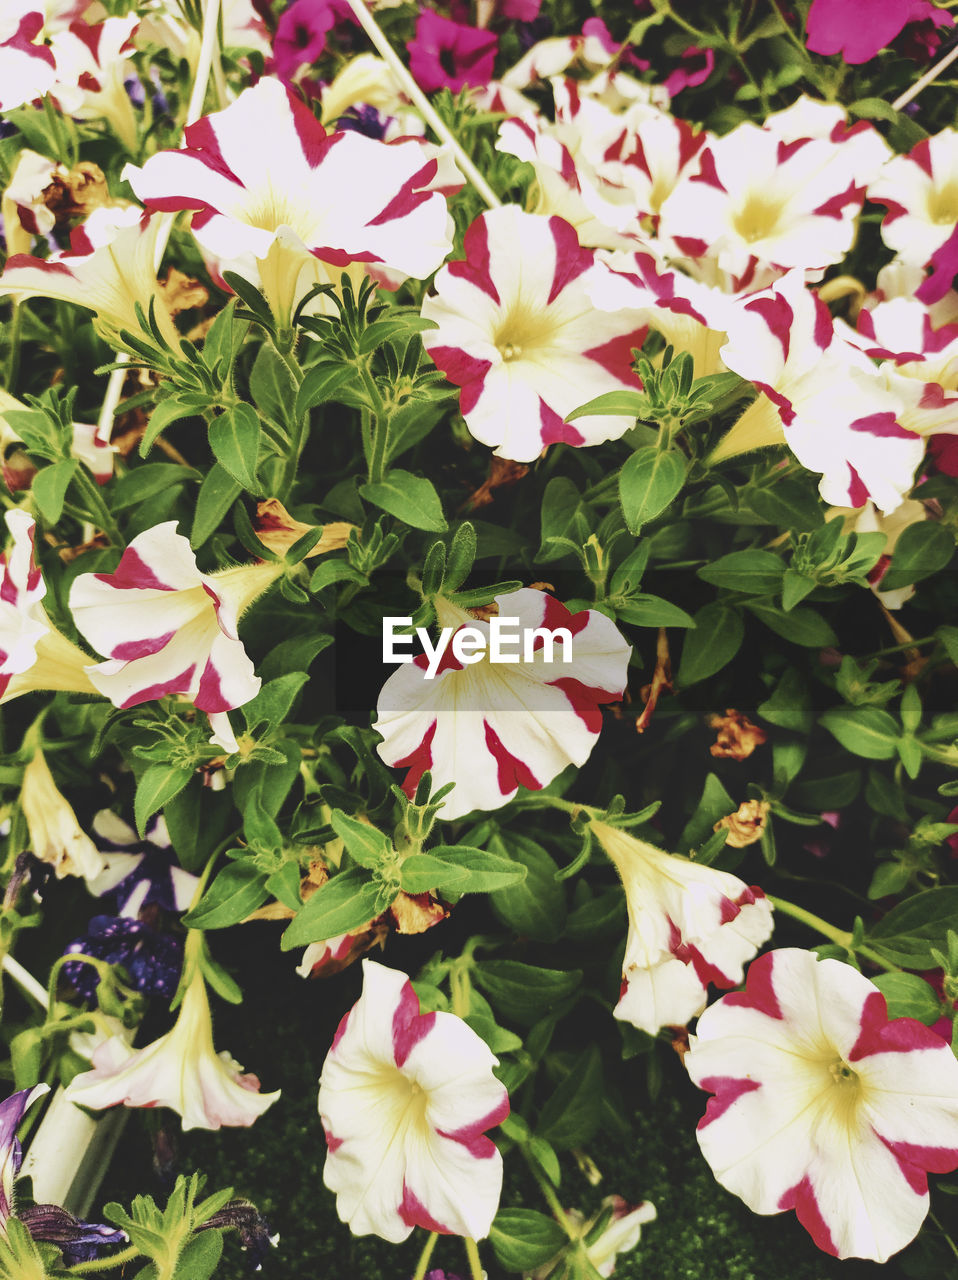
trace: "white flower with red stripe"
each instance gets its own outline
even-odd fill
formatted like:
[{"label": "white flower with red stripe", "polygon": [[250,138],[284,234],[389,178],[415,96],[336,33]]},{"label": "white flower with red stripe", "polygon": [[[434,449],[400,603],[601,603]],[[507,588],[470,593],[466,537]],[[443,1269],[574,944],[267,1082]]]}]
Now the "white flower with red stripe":
[{"label": "white flower with red stripe", "polygon": [[175,520],[144,531],[128,545],[115,572],[79,574],[70,588],[69,605],[78,629],[107,660],[87,668],[93,686],[117,706],[127,708],[171,694],[183,695],[208,714],[215,732],[212,740],[228,752],[237,750],[226,713],[255,697],[261,683],[237,633],[239,615],[278,577],[277,563],[240,565],[210,574],[201,573],[187,539],[176,531]]},{"label": "white flower with red stripe", "polygon": [[220,270],[233,270],[264,289],[277,315],[287,323],[292,305],[318,280],[338,282],[342,269],[352,263],[363,263],[377,279],[387,275],[393,286],[406,277],[427,278],[452,250],[451,225],[443,192],[458,189],[462,180],[449,160],[414,138],[386,144],[349,130],[329,133],[296,96],[276,79],[264,78],[230,105],[187,128],[182,150],[158,152],[141,168],[126,166],[123,175],[150,210],[195,210],[191,228],[202,248],[218,261]]},{"label": "white flower with red stripe", "polygon": [[6,112],[45,95],[53,85],[56,73],[54,57],[46,45],[37,41],[44,29],[44,13],[21,4],[5,4],[0,11],[0,112]]},{"label": "white flower with red stripe", "polygon": [[882,239],[905,263],[924,267],[952,235],[958,223],[958,130],[948,128],[929,138],[922,139],[907,155],[896,156],[887,162],[878,178],[868,186],[868,198],[885,206],[887,210],[881,226]]},{"label": "white flower with red stripe", "polygon": [[705,1008],[710,984],[727,989],[742,981],[745,963],[754,956],[773,931],[772,907],[760,888],[748,886],[734,875],[672,855],[632,836],[625,830],[595,821],[590,829],[617,869],[625,890],[629,921],[620,997],[613,1014],[654,1036],[664,1026],[684,1026]]},{"label": "white flower with red stripe", "polygon": [[619,438],[635,420],[622,416],[594,416],[569,425],[564,417],[594,396],[639,384],[631,369],[632,349],[640,347],[646,333],[635,313],[596,314],[588,292],[595,277],[606,270],[578,240],[574,228],[562,219],[528,214],[511,205],[482,214],[467,230],[464,242],[466,259],[448,264],[436,276],[436,293],[425,300],[421,314],[439,326],[423,334],[424,347],[449,379],[461,387],[460,408],[471,433],[502,457],[521,462],[534,461],[548,444],[562,442],[582,446]]},{"label": "white flower with red stripe", "polygon": [[130,59],[135,50],[132,41],[138,26],[138,18],[132,14],[125,17],[112,17],[94,25],[78,20],[52,38],[51,49],[56,61],[57,77],[51,93],[64,113],[82,120],[106,119],[117,136],[129,152],[135,151],[138,137],[137,118],[124,82],[134,72]]},{"label": "white flower with red stripe", "polygon": [[848,964],[793,948],[769,952],[751,964],[745,991],[724,997],[702,1014],[684,1061],[694,1082],[714,1095],[698,1128],[698,1142],[719,1183],[764,1215],[793,1209],[818,1246],[831,1255],[884,1261],[914,1239],[929,1209],[926,1172],[945,1173],[958,1167],[958,1063],[947,1042],[913,1018],[888,1019],[885,999],[873,983]]},{"label": "white flower with red stripe", "polygon": [[[444,600],[436,600],[439,624],[453,634],[466,625],[485,637],[486,651],[464,666],[447,647],[436,676],[429,680],[424,657],[404,665],[388,678],[379,696],[374,727],[384,738],[376,749],[388,765],[409,770],[402,787],[412,797],[423,774],[430,770],[434,790],[452,781],[457,785],[443,803],[442,818],[453,819],[476,809],[493,810],[509,802],[521,788],[540,790],[570,764],[584,765],[597,741],[602,724],[601,703],[619,701],[624,691],[631,648],[608,617],[592,609],[573,614],[551,596],[530,588],[496,596],[499,620],[515,619],[520,634],[538,632],[531,660],[500,663],[491,661],[490,626]],[[570,632],[569,660],[564,662],[561,644],[545,634],[561,628]]]},{"label": "white flower with red stripe", "polygon": [[699,154],[698,171],[682,179],[661,206],[659,237],[672,241],[681,255],[716,258],[723,269],[743,275],[753,258],[784,271],[794,267],[815,271],[842,260],[851,246],[864,196],[864,186],[856,181],[847,146],[816,138],[788,142],[771,131],[746,122],[721,138],[713,138]]},{"label": "white flower with red stripe", "polygon": [[71,253],[54,254],[47,260],[20,253],[9,257],[0,279],[0,295],[51,297],[93,310],[101,322],[110,328],[141,332],[135,304],[139,303],[146,315],[153,299],[157,324],[172,349],[179,350],[179,338],[157,283],[153,260],[160,220],[147,218],[139,208],[100,207],[71,233]]},{"label": "white flower with red stripe", "polygon": [[323,1182],[336,1193],[338,1214],[357,1236],[373,1233],[393,1243],[405,1240],[415,1227],[478,1239],[488,1234],[499,1203],[503,1174],[502,1157],[485,1131],[501,1123],[509,1114],[508,1092],[492,1073],[498,1061],[485,1043],[462,1019],[445,1012],[420,1013],[419,1001],[406,975],[365,959],[363,994],[340,1024],[322,1070],[318,1105],[329,1148]]},{"label": "white flower with red stripe", "polygon": [[773,286],[731,308],[727,321],[730,340],[720,351],[727,367],[756,384],[761,394],[713,451],[713,462],[765,445],[785,442],[805,468],[822,474],[820,493],[829,504],[858,508],[870,497],[883,512],[893,511],[910,488],[924,452],[923,438],[902,424],[908,401],[898,394],[863,353],[837,335],[826,307],[804,284],[801,271],[793,271]]}]

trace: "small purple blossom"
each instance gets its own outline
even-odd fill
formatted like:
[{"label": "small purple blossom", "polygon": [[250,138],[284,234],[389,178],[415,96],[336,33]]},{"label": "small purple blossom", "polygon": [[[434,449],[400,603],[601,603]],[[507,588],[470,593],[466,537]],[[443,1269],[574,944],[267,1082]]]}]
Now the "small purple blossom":
[{"label": "small purple blossom", "polygon": [[83,1222],[59,1206],[50,1203],[27,1207],[19,1216],[34,1240],[53,1243],[60,1247],[64,1263],[68,1266],[102,1257],[110,1246],[126,1243],[126,1233],[103,1224]]},{"label": "small purple blossom", "polygon": [[394,117],[383,115],[374,106],[367,104],[358,104],[347,108],[336,122],[336,129],[356,132],[382,142]]},{"label": "small purple blossom", "polygon": [[155,904],[170,912],[180,912],[188,908],[198,879],[177,865],[163,816],[157,816],[147,827],[145,839],[141,841],[126,822],[110,810],[100,810],[93,819],[92,832],[98,848],[108,862],[108,869],[89,884],[95,897],[114,892],[121,915],[135,917],[145,905]]},{"label": "small purple blossom", "polygon": [[280,17],[273,42],[273,59],[275,72],[280,79],[291,81],[301,68],[315,63],[325,50],[328,34],[337,24],[354,20],[346,0],[295,0]]},{"label": "small purple blossom", "polygon": [[445,87],[456,93],[466,86],[475,87],[486,85],[491,78],[498,46],[498,37],[493,33],[454,22],[430,10],[423,10],[418,17],[414,39],[408,43],[411,73],[426,93]]},{"label": "small purple blossom", "polygon": [[[176,991],[182,966],[183,944],[180,937],[158,932],[144,922],[126,917],[102,915],[91,919],[87,934],[67,945],[66,954],[85,954],[113,965],[121,964],[129,975],[132,987],[144,994],[170,1000]],[[93,1001],[100,978],[93,966],[80,962],[69,962],[64,965],[64,975],[84,1000]]]},{"label": "small purple blossom", "polygon": [[0,1227],[14,1212],[14,1182],[19,1172],[22,1161],[22,1150],[16,1134],[23,1117],[34,1101],[49,1091],[49,1085],[40,1084],[31,1089],[26,1089],[15,1092],[0,1104]]}]

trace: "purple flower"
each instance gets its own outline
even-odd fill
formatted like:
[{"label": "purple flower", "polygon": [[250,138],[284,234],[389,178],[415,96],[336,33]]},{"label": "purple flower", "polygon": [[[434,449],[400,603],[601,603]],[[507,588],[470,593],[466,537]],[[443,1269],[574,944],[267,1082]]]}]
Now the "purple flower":
[{"label": "purple flower", "polygon": [[368,104],[359,104],[348,107],[336,121],[335,126],[337,130],[353,131],[375,140],[384,141],[389,126],[394,117],[381,114],[376,107]]},{"label": "purple flower", "polygon": [[24,1115],[35,1100],[50,1091],[47,1084],[39,1084],[32,1089],[19,1090],[0,1103],[0,1232],[5,1221],[12,1215],[14,1206],[14,1183],[22,1162],[22,1150],[16,1134]]},{"label": "purple flower", "polygon": [[235,1199],[230,1201],[197,1229],[202,1230],[212,1228],[236,1230],[255,1270],[260,1270],[271,1246],[276,1244],[278,1236],[271,1236],[268,1221],[259,1212],[254,1204],[244,1199]]},{"label": "purple flower", "polygon": [[[182,966],[183,946],[181,938],[156,931],[144,922],[126,917],[102,915],[91,919],[86,936],[69,943],[65,954],[85,954],[113,965],[120,963],[128,972],[132,986],[140,992],[170,1000],[176,991]],[[100,978],[93,966],[79,962],[69,962],[64,965],[64,974],[84,1000],[93,1001]]]},{"label": "purple flower", "polygon": [[140,841],[135,832],[124,820],[110,810],[100,810],[93,819],[92,829],[98,850],[105,858],[107,869],[91,881],[89,887],[96,897],[114,892],[120,912],[125,916],[135,917],[143,906],[155,904],[170,912],[182,912],[189,907],[198,879],[177,865],[163,816],[156,816],[147,827],[145,840]]},{"label": "purple flower", "polygon": [[451,21],[430,10],[424,10],[418,17],[414,39],[408,45],[411,73],[427,93],[445,87],[457,94],[465,86],[483,86],[491,79],[498,46],[498,38],[495,34]]},{"label": "purple flower", "polygon": [[108,1246],[124,1243],[127,1239],[126,1233],[103,1224],[82,1222],[60,1206],[52,1204],[30,1206],[19,1216],[34,1240],[54,1243],[60,1248],[65,1265],[70,1266],[100,1257]]},{"label": "purple flower", "polygon": [[324,51],[328,34],[339,22],[354,20],[346,0],[295,0],[279,19],[273,43],[274,70],[281,80],[293,80],[302,66],[314,64]]}]

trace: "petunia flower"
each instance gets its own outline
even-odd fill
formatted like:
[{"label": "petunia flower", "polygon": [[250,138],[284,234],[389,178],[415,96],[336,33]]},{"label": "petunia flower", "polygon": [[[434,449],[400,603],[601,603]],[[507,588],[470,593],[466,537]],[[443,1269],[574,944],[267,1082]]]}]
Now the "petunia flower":
[{"label": "petunia flower", "polygon": [[128,823],[111,810],[104,809],[95,813],[90,829],[106,865],[104,873],[87,886],[94,896],[114,895],[121,916],[135,918],[143,907],[154,904],[169,912],[183,912],[189,909],[199,878],[177,864],[164,816],[157,814],[148,822],[142,841]]},{"label": "petunia flower", "polygon": [[[384,739],[376,749],[388,765],[409,769],[402,787],[411,797],[425,771],[430,769],[435,788],[455,781],[455,790],[445,799],[442,816],[448,820],[478,809],[497,809],[513,798],[520,788],[541,789],[569,764],[584,765],[598,737],[602,722],[600,704],[620,699],[626,684],[630,647],[607,616],[589,609],[574,614],[540,590],[523,589],[496,597],[499,619],[515,619],[521,632],[540,631],[531,661],[493,662],[488,651],[470,664],[461,664],[448,647],[436,676],[428,680],[424,658],[403,665],[389,677],[380,693],[374,727]],[[490,635],[490,622],[480,622],[448,601],[437,601],[439,624],[453,632],[464,626],[474,627],[484,638]],[[545,645],[545,634],[564,627],[571,635],[568,661],[563,661],[560,643]],[[513,642],[511,654],[522,656]]]},{"label": "petunia flower", "polygon": [[107,660],[86,668],[94,688],[120,707],[130,707],[171,694],[184,695],[210,716],[214,742],[228,752],[237,750],[226,712],[251,700],[258,691],[261,683],[237,633],[238,620],[247,607],[273,583],[283,568],[278,562],[234,566],[208,575],[200,571],[187,539],[176,531],[176,521],[169,521],[145,531],[131,541],[114,572],[79,574],[70,588],[69,605],[78,629]]},{"label": "petunia flower", "polygon": [[773,927],[771,906],[760,888],[748,886],[734,875],[666,852],[606,823],[593,822],[590,829],[618,871],[625,891],[629,920],[620,998],[613,1015],[653,1035],[665,1026],[684,1026],[705,1008],[710,984],[728,988],[742,981],[744,966],[771,934]]},{"label": "petunia flower", "polygon": [[280,14],[272,44],[273,69],[280,79],[292,83],[296,82],[304,71],[317,62],[325,49],[327,34],[339,23],[347,21],[356,22],[352,12],[345,0],[295,0]]},{"label": "petunia flower", "polygon": [[44,14],[37,10],[24,12],[22,7],[18,5],[0,11],[0,112],[6,112],[45,95],[53,85],[56,73],[54,57],[46,45],[38,41],[44,26]]},{"label": "petunia flower", "polygon": [[698,1129],[699,1144],[719,1183],[761,1215],[793,1209],[820,1249],[839,1257],[861,1257],[883,1262],[914,1239],[929,1209],[926,1172],[945,1173],[958,1167],[958,1062],[945,1041],[911,1017],[889,1020],[885,999],[873,983],[850,965],[790,947],[765,954],[751,964],[745,991],[723,997],[702,1014],[684,1060],[694,1083],[714,1094]]},{"label": "petunia flower", "polygon": [[37,690],[62,690],[80,692],[96,692],[86,673],[89,657],[54,628],[42,604],[47,589],[35,559],[35,521],[23,510],[15,509],[5,512],[5,522],[13,538],[13,544],[0,561],[0,703],[8,702],[19,695]]},{"label": "petunia flower", "polygon": [[466,87],[485,85],[491,79],[498,45],[498,38],[495,34],[453,21],[425,7],[418,15],[414,37],[408,44],[411,73],[421,88],[428,93],[446,87],[454,94]]},{"label": "petunia flower", "polygon": [[114,1245],[122,1244],[129,1239],[125,1232],[103,1224],[82,1221],[57,1204],[36,1204],[24,1208],[18,1216],[35,1241],[53,1243],[59,1248],[63,1256],[63,1261],[68,1267],[104,1256],[103,1251]]},{"label": "petunia flower", "polygon": [[435,279],[436,294],[424,300],[422,315],[439,326],[423,334],[424,347],[449,379],[461,387],[460,409],[472,434],[502,457],[522,462],[535,460],[546,445],[560,441],[576,445],[595,444],[621,436],[634,422],[625,416],[595,416],[568,425],[563,417],[588,400],[605,392],[639,385],[631,369],[632,349],[641,346],[645,334],[635,313],[595,314],[588,287],[606,268],[596,264],[592,252],[580,247],[574,228],[562,220],[528,214],[513,205],[483,213],[467,230],[464,242],[466,260],[444,266]]},{"label": "petunia flower", "polygon": [[916,144],[909,153],[891,158],[868,188],[868,198],[885,206],[887,210],[881,225],[882,240],[908,265],[923,266],[930,262],[934,254],[946,244],[958,224],[958,130],[947,128]]},{"label": "petunia flower", "polygon": [[81,826],[72,807],[57,787],[43,752],[38,746],[24,772],[20,796],[20,803],[29,833],[32,852],[41,861],[52,865],[58,879],[70,875],[81,876],[88,880],[94,879],[104,871],[104,861],[96,846]]},{"label": "petunia flower", "polygon": [[[584,1252],[592,1269],[601,1277],[613,1276],[619,1254],[629,1252],[638,1245],[643,1226],[657,1219],[655,1206],[648,1202],[631,1205],[619,1195],[610,1195],[603,1199],[600,1213],[588,1219],[577,1209],[566,1209],[566,1218],[572,1223],[580,1237],[586,1241]],[[552,1261],[538,1268],[529,1275],[529,1280],[544,1280],[553,1274],[558,1261]],[[604,1215],[606,1224],[594,1235],[597,1224]]]},{"label": "petunia flower", "polygon": [[929,0],[813,0],[808,13],[806,47],[812,52],[827,56],[839,54],[847,64],[858,64],[870,61],[880,50],[888,46],[908,24],[930,20],[937,26],[951,26],[954,22],[952,15],[943,11]]},{"label": "petunia flower", "polygon": [[508,1092],[492,1073],[498,1061],[483,1040],[462,1019],[444,1011],[421,1014],[419,1002],[406,975],[369,960],[363,960],[364,984],[360,999],[341,1021],[321,1074],[318,1106],[328,1145],[323,1182],[337,1195],[337,1211],[355,1235],[375,1234],[395,1244],[406,1239],[415,1227],[478,1239],[487,1236],[499,1203],[503,1174],[502,1158],[484,1131],[501,1123],[509,1114]]},{"label": "petunia flower", "polygon": [[0,1103],[0,1235],[6,1236],[5,1223],[14,1213],[14,1184],[22,1163],[22,1149],[17,1137],[17,1130],[26,1112],[35,1101],[49,1092],[48,1084],[39,1084],[32,1088],[17,1091]]},{"label": "petunia flower", "polygon": [[688,88],[696,87],[708,80],[715,67],[715,58],[712,48],[702,49],[695,46],[689,46],[681,53],[679,65],[672,70],[663,85],[672,98]]},{"label": "petunia flower", "polygon": [[869,585],[887,610],[899,610],[915,593],[915,586],[911,584],[889,591],[882,591],[880,585],[891,564],[892,556],[899,539],[906,529],[928,518],[928,512],[922,502],[912,499],[905,499],[890,515],[884,516],[870,501],[859,509],[831,508],[826,514],[826,521],[837,515],[843,516],[843,532],[848,533],[883,533],[886,537],[885,547],[877,563],[868,575]]},{"label": "petunia flower", "polygon": [[133,42],[138,23],[137,15],[131,14],[124,17],[111,17],[95,24],[79,20],[54,36],[50,47],[56,61],[57,79],[50,92],[63,112],[78,119],[87,120],[104,119],[129,153],[136,152],[138,136],[137,118],[124,82],[131,70],[130,56],[135,52]]},{"label": "petunia flower", "polygon": [[365,264],[378,279],[388,276],[393,287],[408,275],[423,280],[437,268],[451,250],[451,222],[441,190],[457,189],[462,180],[446,156],[414,139],[382,143],[348,130],[328,134],[303,103],[276,79],[264,78],[230,105],[187,128],[183,150],[158,152],[141,168],[127,166],[122,173],[149,210],[195,210],[192,229],[202,248],[218,262],[220,271],[232,269],[263,289],[281,323],[288,323],[293,304],[316,282],[338,282],[342,269],[353,263]]},{"label": "petunia flower", "polygon": [[10,256],[0,277],[0,295],[50,297],[92,310],[105,327],[138,333],[141,326],[135,310],[138,302],[147,314],[153,299],[157,324],[169,346],[178,351],[180,342],[156,279],[154,259],[160,220],[145,217],[138,208],[96,208],[85,222],[71,233],[71,253],[57,253],[45,260],[25,254]]},{"label": "petunia flower", "polygon": [[727,318],[729,341],[720,351],[727,367],[754,382],[760,395],[712,452],[713,462],[762,445],[785,442],[805,468],[823,474],[819,492],[828,503],[859,508],[869,497],[886,513],[893,511],[913,484],[914,472],[925,451],[921,436],[904,424],[907,402],[863,353],[837,335],[825,304],[804,286],[801,271],[793,271],[769,289],[752,296],[731,309]]},{"label": "petunia flower", "polygon": [[218,1129],[222,1126],[249,1126],[277,1100],[281,1091],[261,1095],[258,1077],[247,1073],[225,1051],[217,1055],[214,1049],[211,1018],[205,983],[200,972],[195,969],[188,980],[175,1025],[168,1033],[143,1048],[135,1049],[121,1036],[113,1035],[94,1051],[91,1070],[75,1076],[66,1090],[66,1099],[82,1106],[97,1110],[117,1105],[171,1108],[181,1114],[183,1131],[193,1128]]}]

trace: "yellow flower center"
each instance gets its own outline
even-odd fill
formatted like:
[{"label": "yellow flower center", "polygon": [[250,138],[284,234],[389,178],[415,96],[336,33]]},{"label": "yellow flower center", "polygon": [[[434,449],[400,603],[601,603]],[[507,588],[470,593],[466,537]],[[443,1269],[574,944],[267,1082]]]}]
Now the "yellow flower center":
[{"label": "yellow flower center", "polygon": [[958,222],[958,182],[951,181],[939,188],[933,188],[928,197],[928,215],[931,221],[939,225],[950,225]]},{"label": "yellow flower center", "polygon": [[753,243],[770,237],[777,230],[783,209],[783,202],[762,192],[754,192],[749,194],[743,206],[738,210],[733,219],[733,228],[746,243]]},{"label": "yellow flower center", "polygon": [[550,346],[555,334],[556,326],[554,318],[549,315],[548,309],[541,310],[516,303],[504,316],[493,336],[493,341],[506,363],[529,357]]}]

